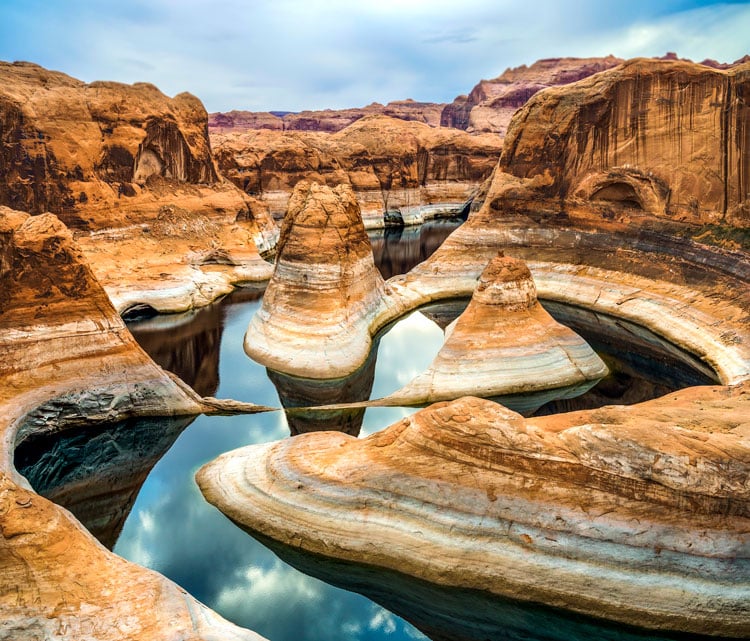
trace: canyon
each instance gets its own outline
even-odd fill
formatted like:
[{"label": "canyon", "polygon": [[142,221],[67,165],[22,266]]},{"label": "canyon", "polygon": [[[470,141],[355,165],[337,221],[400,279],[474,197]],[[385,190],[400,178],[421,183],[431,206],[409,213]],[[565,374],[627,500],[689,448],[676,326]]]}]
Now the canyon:
[{"label": "canyon", "polygon": [[[243,284],[269,285],[245,337],[245,352],[272,370],[290,407],[309,403],[294,377],[320,382],[370,372],[370,347],[381,329],[424,304],[475,297],[473,305],[447,331],[445,368],[461,360],[472,375],[486,366],[483,306],[504,283],[528,307],[538,299],[598,313],[636,334],[641,328],[708,365],[718,384],[688,388],[651,401],[530,417],[460,390],[365,439],[323,430],[225,453],[197,473],[205,497],[250,533],[302,553],[354,564],[375,582],[380,571],[439,586],[489,592],[506,598],[653,630],[742,638],[750,636],[747,472],[750,461],[750,259],[748,60],[727,66],[668,59],[549,61],[511,71],[440,110],[454,127],[437,126],[437,110],[409,101],[370,113],[212,118],[193,95],[166,96],[149,84],[86,83],[28,63],[0,63],[0,457],[0,638],[261,639],[221,618],[167,579],[104,550],[72,514],[38,495],[15,467],[14,451],[34,439],[148,417],[187,423],[197,414],[270,410],[207,398],[218,376],[214,362],[191,359],[211,380],[182,380],[158,367],[135,342],[120,315],[198,308]],[[460,210],[468,219],[427,259],[405,274],[384,279],[376,269],[366,227],[405,224]],[[351,411],[342,431],[358,432],[359,411],[384,399],[349,403],[330,393],[318,418],[295,431],[324,428],[332,410]],[[516,332],[540,342],[509,310],[500,315]],[[587,380],[606,373],[582,338],[578,346],[597,367]],[[119,523],[102,524],[103,536],[115,537]],[[275,267],[262,259],[275,250]]]}]

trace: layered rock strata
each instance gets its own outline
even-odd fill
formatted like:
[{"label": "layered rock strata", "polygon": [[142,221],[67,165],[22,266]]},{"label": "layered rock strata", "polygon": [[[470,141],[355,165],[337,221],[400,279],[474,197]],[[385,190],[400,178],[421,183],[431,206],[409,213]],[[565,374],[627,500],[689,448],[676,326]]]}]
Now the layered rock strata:
[{"label": "layered rock strata", "polygon": [[154,364],[138,347],[94,277],[70,233],[55,216],[46,213],[35,217],[0,207],[0,381],[0,618],[3,622],[0,637],[17,640],[45,638],[77,639],[162,639],[169,636],[190,639],[261,639],[228,623],[160,575],[130,563],[106,551],[69,512],[34,493],[13,465],[14,448],[28,439],[56,433],[81,425],[95,426],[137,416],[191,416],[204,410],[201,399]]},{"label": "layered rock strata", "polygon": [[536,183],[533,208],[559,210],[561,201],[567,211],[585,210],[603,218],[624,219],[646,215],[692,224],[721,224],[750,227],[750,165],[749,109],[743,97],[750,91],[750,62],[723,71],[688,62],[635,59],[613,70],[565,87],[552,88],[536,96],[519,111],[509,130],[499,168],[504,172]]},{"label": "layered rock strata", "polygon": [[196,477],[206,497],[243,528],[306,551],[406,574],[441,585],[476,588],[521,601],[539,603],[642,627],[745,638],[750,632],[750,565],[745,544],[750,518],[745,480],[749,459],[750,391],[746,385],[731,389],[695,388],[637,406],[615,407],[528,420],[490,401],[469,398],[434,405],[362,441],[334,432],[315,433],[280,442],[247,447],[225,455],[201,469]]},{"label": "layered rock strata", "polygon": [[529,66],[524,65],[508,69],[498,77],[490,80],[481,80],[468,95],[459,96],[450,104],[446,105],[441,114],[440,125],[447,127],[453,127],[474,132],[492,132],[504,137],[513,114],[536,93],[550,86],[569,84],[620,64],[624,61],[611,55],[603,58],[553,58],[540,60]]},{"label": "layered rock strata", "polygon": [[580,394],[607,374],[606,366],[583,339],[570,329],[557,323],[539,304],[533,279],[527,267],[522,261],[500,254],[491,260],[482,273],[469,305],[459,318],[446,329],[446,342],[428,369],[389,397],[392,401],[407,405],[418,405],[470,395],[487,398],[531,393],[552,390],[564,396],[563,388],[575,388]]},{"label": "layered rock strata", "polygon": [[212,135],[212,143],[220,171],[248,194],[265,202],[276,217],[281,217],[285,212],[290,194],[297,182],[308,179],[334,186],[344,183],[351,185],[359,201],[366,227],[383,227],[386,223],[385,212],[392,212],[393,224],[416,224],[427,218],[455,214],[461,211],[465,202],[496,165],[502,146],[496,136],[470,136],[464,132],[381,116],[368,116],[336,133],[259,131]]},{"label": "layered rock strata", "polygon": [[246,354],[272,369],[288,374],[308,378],[338,378],[352,373],[364,363],[370,351],[373,319],[380,315],[385,288],[382,277],[374,265],[371,247],[359,213],[359,208],[350,188],[344,184],[334,189],[305,181],[296,187],[281,231],[274,273],[264,295],[262,306],[250,323],[244,342]]},{"label": "layered rock strata", "polygon": [[332,133],[339,131],[366,116],[381,115],[408,121],[422,122],[434,127],[440,125],[441,115],[445,105],[439,103],[421,102],[407,99],[389,102],[385,105],[374,103],[362,108],[356,108],[336,110],[329,109],[317,111],[312,110],[285,113],[237,111],[210,114],[208,124],[210,133],[242,132],[253,129],[263,129],[297,131],[318,131]]},{"label": "layered rock strata", "polygon": [[109,82],[86,83],[30,63],[0,64],[0,204],[35,214],[51,211],[76,232],[81,247],[105,288],[114,298],[119,312],[136,303],[148,303],[161,311],[180,311],[205,303],[231,290],[232,282],[267,279],[271,272],[258,253],[272,248],[277,233],[267,210],[220,177],[212,157],[207,129],[207,115],[200,101],[186,92],[170,99],[151,84],[138,83],[131,85]]}]

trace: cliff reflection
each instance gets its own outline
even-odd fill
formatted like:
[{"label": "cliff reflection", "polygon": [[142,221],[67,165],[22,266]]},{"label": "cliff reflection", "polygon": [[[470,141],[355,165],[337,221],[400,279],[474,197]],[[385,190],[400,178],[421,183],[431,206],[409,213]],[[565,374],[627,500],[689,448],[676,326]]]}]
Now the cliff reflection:
[{"label": "cliff reflection", "polygon": [[199,309],[181,314],[161,315],[127,324],[129,329],[139,344],[157,364],[178,376],[202,396],[212,396],[219,386],[219,363],[220,345],[226,316],[231,306],[262,299],[263,289],[237,289],[224,300]]},{"label": "cliff reflection", "polygon": [[443,242],[463,221],[455,219],[429,221],[419,226],[390,228],[368,231],[368,235],[372,246],[374,261],[385,280],[396,275],[405,273],[432,255]]},{"label": "cliff reflection", "polygon": [[377,359],[378,344],[375,340],[366,362],[355,372],[346,378],[323,380],[305,379],[291,376],[268,369],[267,375],[276,387],[281,403],[284,408],[291,435],[315,431],[332,430],[342,431],[353,436],[359,436],[366,408],[352,408],[340,410],[302,410],[294,408],[309,408],[316,405],[328,405],[369,400],[372,391]]},{"label": "cliff reflection", "polygon": [[61,434],[32,435],[17,446],[15,453],[15,466],[39,494],[70,510],[83,525],[108,549],[112,549],[134,504],[142,485],[154,466],[195,417],[182,418],[159,418],[131,419],[104,426],[91,426],[68,430]]}]

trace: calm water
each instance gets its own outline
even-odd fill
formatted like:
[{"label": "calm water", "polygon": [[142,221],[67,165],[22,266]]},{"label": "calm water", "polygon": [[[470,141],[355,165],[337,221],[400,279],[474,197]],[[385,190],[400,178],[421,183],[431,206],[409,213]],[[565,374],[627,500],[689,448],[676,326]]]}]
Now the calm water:
[{"label": "calm water", "polygon": [[[234,417],[199,417],[185,429],[185,421],[127,421],[95,435],[71,432],[64,441],[30,441],[18,449],[15,462],[36,488],[69,508],[107,545],[124,557],[161,572],[227,618],[275,641],[386,640],[424,639],[423,634],[394,613],[399,613],[435,639],[534,639],[667,639],[623,630],[548,610],[524,607],[468,591],[442,590],[401,577],[341,563],[328,563],[273,546],[288,563],[236,527],[203,500],[192,477],[200,466],[224,452],[249,444],[286,438],[292,433],[332,426],[354,434],[368,435],[415,411],[403,408],[374,408],[338,416],[285,416],[284,412]],[[309,405],[310,399],[345,400],[386,396],[426,368],[443,343],[443,327],[466,303],[453,301],[410,314],[380,338],[376,353],[360,371],[336,389],[328,385],[301,386],[299,381],[271,373],[245,356],[241,345],[248,322],[260,305],[261,292],[241,289],[223,302],[191,314],[157,317],[130,325],[134,335],[159,363],[180,375],[203,394],[287,407]],[[549,305],[550,312],[582,333],[609,364],[614,374],[580,399],[553,402],[538,410],[543,413],[616,402],[636,402],[687,385],[711,382],[711,373],[697,361],[638,328],[572,308]],[[373,238],[374,251],[386,276],[408,269],[435,249],[455,224],[433,223],[422,228]],[[349,589],[369,594],[371,600]]]}]

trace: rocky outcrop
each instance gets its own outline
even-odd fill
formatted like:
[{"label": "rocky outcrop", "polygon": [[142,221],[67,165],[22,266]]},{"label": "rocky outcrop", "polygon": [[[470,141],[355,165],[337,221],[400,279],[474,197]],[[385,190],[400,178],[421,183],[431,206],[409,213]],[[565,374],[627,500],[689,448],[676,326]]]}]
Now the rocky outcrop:
[{"label": "rocky outcrop", "polygon": [[[80,245],[98,277],[121,311],[135,303],[149,303],[161,311],[178,311],[209,302],[213,298],[230,290],[233,282],[268,279],[270,271],[257,252],[271,249],[277,232],[266,210],[219,176],[212,156],[207,130],[207,115],[199,99],[185,93],[170,99],[151,84],[138,83],[131,85],[109,82],[86,83],[29,63],[1,63],[0,68],[0,204],[35,214],[50,211],[76,231]],[[224,257],[222,270],[203,267],[216,254]],[[174,217],[174,212],[183,212],[182,219],[165,229],[165,217]],[[154,241],[148,234],[165,230],[164,237]],[[207,243],[206,230],[211,232],[212,240]]]},{"label": "rocky outcrop", "polygon": [[[238,134],[212,134],[212,142],[220,171],[248,194],[265,202],[276,217],[283,217],[292,188],[301,180],[308,179],[334,186],[343,183],[351,185],[357,197],[367,227],[383,227],[385,212],[398,211],[396,224],[421,222],[426,217],[457,213],[495,166],[502,144],[495,136],[470,136],[463,132],[380,116],[369,116],[334,134],[295,132],[254,131]],[[428,211],[427,205],[450,204],[449,211]]]},{"label": "rocky outcrop", "polygon": [[535,284],[527,267],[523,261],[500,254],[491,260],[483,271],[468,307],[446,330],[446,341],[429,368],[388,398],[406,405],[419,405],[471,395],[485,398],[544,393],[534,400],[523,399],[524,408],[531,402],[535,409],[551,398],[582,393],[607,374],[606,366],[583,339],[570,329],[557,323],[538,303]]},{"label": "rocky outcrop", "polygon": [[105,550],[70,513],[31,491],[27,482],[13,466],[14,449],[28,440],[84,426],[94,427],[136,416],[188,417],[204,410],[201,399],[158,367],[139,348],[110,303],[65,226],[52,214],[34,216],[0,207],[0,377],[0,614],[3,638],[18,640],[43,638],[78,639],[161,639],[168,635],[188,639],[261,639],[256,635],[229,624],[160,575],[130,563]]},{"label": "rocky outcrop", "polygon": [[492,132],[504,137],[513,114],[536,93],[547,87],[572,83],[604,70],[617,66],[624,61],[613,56],[602,58],[555,58],[539,60],[530,66],[523,65],[515,68],[510,68],[496,78],[479,82],[468,95],[459,96],[443,109],[440,120],[441,126],[458,128],[474,132]]},{"label": "rocky outcrop", "polygon": [[[479,589],[526,602],[535,602],[637,626],[743,638],[750,634],[750,575],[743,537],[750,523],[746,483],[748,423],[736,419],[750,416],[750,397],[746,386],[733,389],[696,388],[633,407],[609,407],[598,410],[528,420],[492,402],[469,398],[434,405],[364,440],[332,432],[319,432],[276,443],[251,446],[225,455],[201,469],[196,478],[207,498],[247,530],[315,554],[335,557],[377,569],[384,568],[442,585]],[[728,403],[739,413],[726,412]]]},{"label": "rocky outcrop", "polygon": [[281,230],[274,273],[264,295],[262,307],[252,319],[245,338],[245,350],[250,357],[272,369],[288,374],[308,378],[338,378],[352,373],[364,363],[370,351],[371,341],[369,327],[380,311],[385,284],[373,261],[372,251],[351,189],[346,184],[332,189],[315,183],[301,182],[295,189]]},{"label": "rocky outcrop", "polygon": [[336,110],[328,109],[319,111],[309,110],[300,112],[280,113],[237,111],[210,114],[208,124],[211,133],[245,132],[254,129],[266,129],[296,131],[316,131],[332,133],[342,130],[363,117],[375,115],[381,115],[408,121],[422,122],[434,127],[440,124],[441,114],[445,105],[436,103],[422,102],[408,99],[390,102],[385,105],[374,103],[362,108]]},{"label": "rocky outcrop", "polygon": [[538,211],[544,200],[548,210],[580,207],[588,211],[595,210],[597,218],[632,218],[643,214],[694,224],[725,224],[750,227],[750,168],[746,159],[750,157],[749,112],[744,100],[750,86],[750,62],[723,71],[687,62],[638,59],[570,86],[549,89],[536,97],[519,112],[510,127],[499,169],[518,178],[536,180],[538,189],[532,197]]}]

